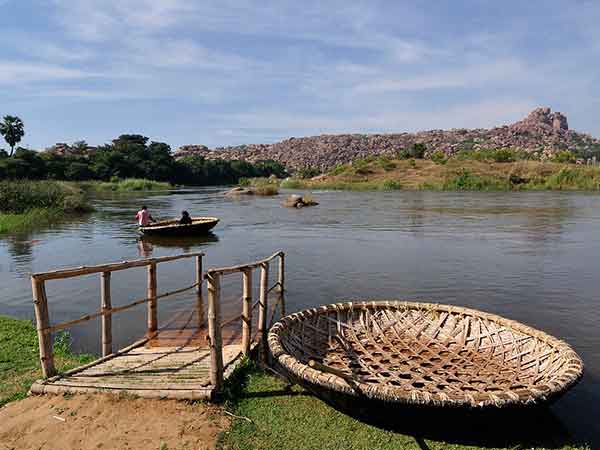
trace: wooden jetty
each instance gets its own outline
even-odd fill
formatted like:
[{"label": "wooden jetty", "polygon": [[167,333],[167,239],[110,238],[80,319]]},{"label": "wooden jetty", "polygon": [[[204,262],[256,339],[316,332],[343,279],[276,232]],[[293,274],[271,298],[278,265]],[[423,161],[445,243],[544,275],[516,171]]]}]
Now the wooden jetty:
[{"label": "wooden jetty", "polygon": [[[267,328],[277,313],[285,314],[285,254],[278,252],[265,259],[242,265],[203,270],[204,253],[198,252],[32,274],[31,278],[43,379],[36,381],[31,388],[32,394],[57,393],[124,392],[146,398],[211,399],[220,391],[225,381],[242,357],[258,346],[260,354],[266,355]],[[51,325],[45,281],[78,277],[90,274],[100,274],[101,305],[97,312],[66,322]],[[88,364],[63,373],[58,373],[55,367],[52,340],[53,334],[74,325],[100,318],[102,357]],[[113,351],[112,338],[112,325],[113,315],[144,304],[147,309],[147,331],[145,337],[118,351]],[[111,273],[117,271],[147,266],[147,297],[113,308],[111,300]],[[193,284],[171,292],[158,293],[156,270],[158,264],[188,258],[195,258],[194,268],[196,280]],[[242,273],[242,291],[239,314],[225,320],[221,319],[221,279],[225,276]],[[195,307],[180,311],[159,328],[158,319],[159,301],[164,301],[177,294],[195,290]],[[260,269],[259,298],[253,303],[252,290],[253,272]],[[278,260],[277,282],[269,286],[269,270],[274,260]],[[208,292],[206,318],[204,303],[204,284]],[[254,310],[258,310],[258,317],[253,319]]]}]

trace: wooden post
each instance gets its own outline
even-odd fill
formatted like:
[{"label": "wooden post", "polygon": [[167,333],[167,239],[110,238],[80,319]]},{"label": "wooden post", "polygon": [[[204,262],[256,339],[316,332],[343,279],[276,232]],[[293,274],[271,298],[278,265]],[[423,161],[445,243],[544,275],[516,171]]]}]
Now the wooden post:
[{"label": "wooden post", "polygon": [[248,356],[250,352],[251,342],[252,312],[252,269],[243,270],[243,296],[242,301],[243,305],[242,318],[242,350],[244,355]]},{"label": "wooden post", "polygon": [[267,361],[267,322],[268,300],[268,292],[269,264],[264,262],[261,266],[260,285],[259,310],[258,327],[258,332],[261,343],[261,353],[262,361],[266,363]]},{"label": "wooden post", "polygon": [[[105,356],[112,354],[112,313],[105,314],[101,316],[102,347],[102,355]],[[111,302],[111,272],[101,272],[101,312],[110,311],[112,307]]]},{"label": "wooden post", "polygon": [[32,288],[34,307],[37,325],[37,331],[39,344],[40,360],[42,369],[43,377],[48,378],[56,375],[56,370],[54,364],[52,338],[52,334],[44,332],[49,326],[49,315],[45,285],[44,281],[39,281],[31,277]]},{"label": "wooden post", "polygon": [[203,265],[202,256],[196,256],[196,281],[197,285],[196,292],[196,305],[197,321],[198,329],[202,329],[204,325],[204,310],[203,293],[202,289],[203,285]]},{"label": "wooden post", "polygon": [[210,273],[208,279],[208,318],[210,345],[211,363],[210,373],[211,383],[217,392],[222,387],[223,379],[223,366],[222,345],[221,330],[220,307],[220,274],[216,273]]},{"label": "wooden post", "polygon": [[286,315],[285,310],[285,255],[281,252],[280,256],[278,278],[278,285],[279,299],[281,311],[281,315],[282,317]]},{"label": "wooden post", "polygon": [[149,300],[147,308],[148,315],[147,320],[147,334],[150,339],[155,336],[157,329],[157,302],[156,298],[157,294],[157,290],[156,263],[152,263],[148,266],[147,297]]}]

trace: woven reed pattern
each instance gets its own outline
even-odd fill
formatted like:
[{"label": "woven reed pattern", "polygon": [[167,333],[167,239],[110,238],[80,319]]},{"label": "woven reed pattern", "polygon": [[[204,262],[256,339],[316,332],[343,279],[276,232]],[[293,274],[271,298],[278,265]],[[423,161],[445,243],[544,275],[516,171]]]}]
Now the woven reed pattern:
[{"label": "woven reed pattern", "polygon": [[502,317],[470,309],[453,306],[414,302],[384,301],[372,302],[341,303],[303,311],[286,317],[273,326],[269,334],[269,347],[274,357],[293,377],[314,390],[325,389],[386,402],[440,406],[499,407],[540,403],[562,394],[581,378],[584,364],[569,345],[543,332]]}]

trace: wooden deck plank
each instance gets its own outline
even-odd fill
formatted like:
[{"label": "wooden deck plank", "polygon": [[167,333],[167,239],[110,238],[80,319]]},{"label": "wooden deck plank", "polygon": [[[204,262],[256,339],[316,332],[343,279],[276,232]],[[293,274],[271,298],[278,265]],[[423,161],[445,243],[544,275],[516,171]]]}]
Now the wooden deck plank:
[{"label": "wooden deck plank", "polygon": [[[53,381],[40,380],[33,384],[31,391],[35,393],[98,392],[114,391],[125,392],[147,398],[172,398],[189,399],[210,398],[214,391],[210,383],[210,357],[208,349],[196,347],[148,346],[133,349],[129,352],[87,368],[70,376],[65,376]],[[241,354],[241,344],[231,344],[223,347],[224,366],[230,366]]]}]

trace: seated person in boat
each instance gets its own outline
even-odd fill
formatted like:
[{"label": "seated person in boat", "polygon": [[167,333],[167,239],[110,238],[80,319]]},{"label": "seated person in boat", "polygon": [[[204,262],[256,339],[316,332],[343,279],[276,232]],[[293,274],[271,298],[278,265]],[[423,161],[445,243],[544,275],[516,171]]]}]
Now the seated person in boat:
[{"label": "seated person in boat", "polygon": [[146,226],[155,221],[154,219],[149,212],[147,208],[147,206],[143,205],[145,206],[142,206],[141,210],[137,212],[136,217],[139,226]]},{"label": "seated person in boat", "polygon": [[187,225],[192,224],[192,219],[187,211],[183,210],[181,214],[183,215],[179,221],[179,224],[183,225]]}]

